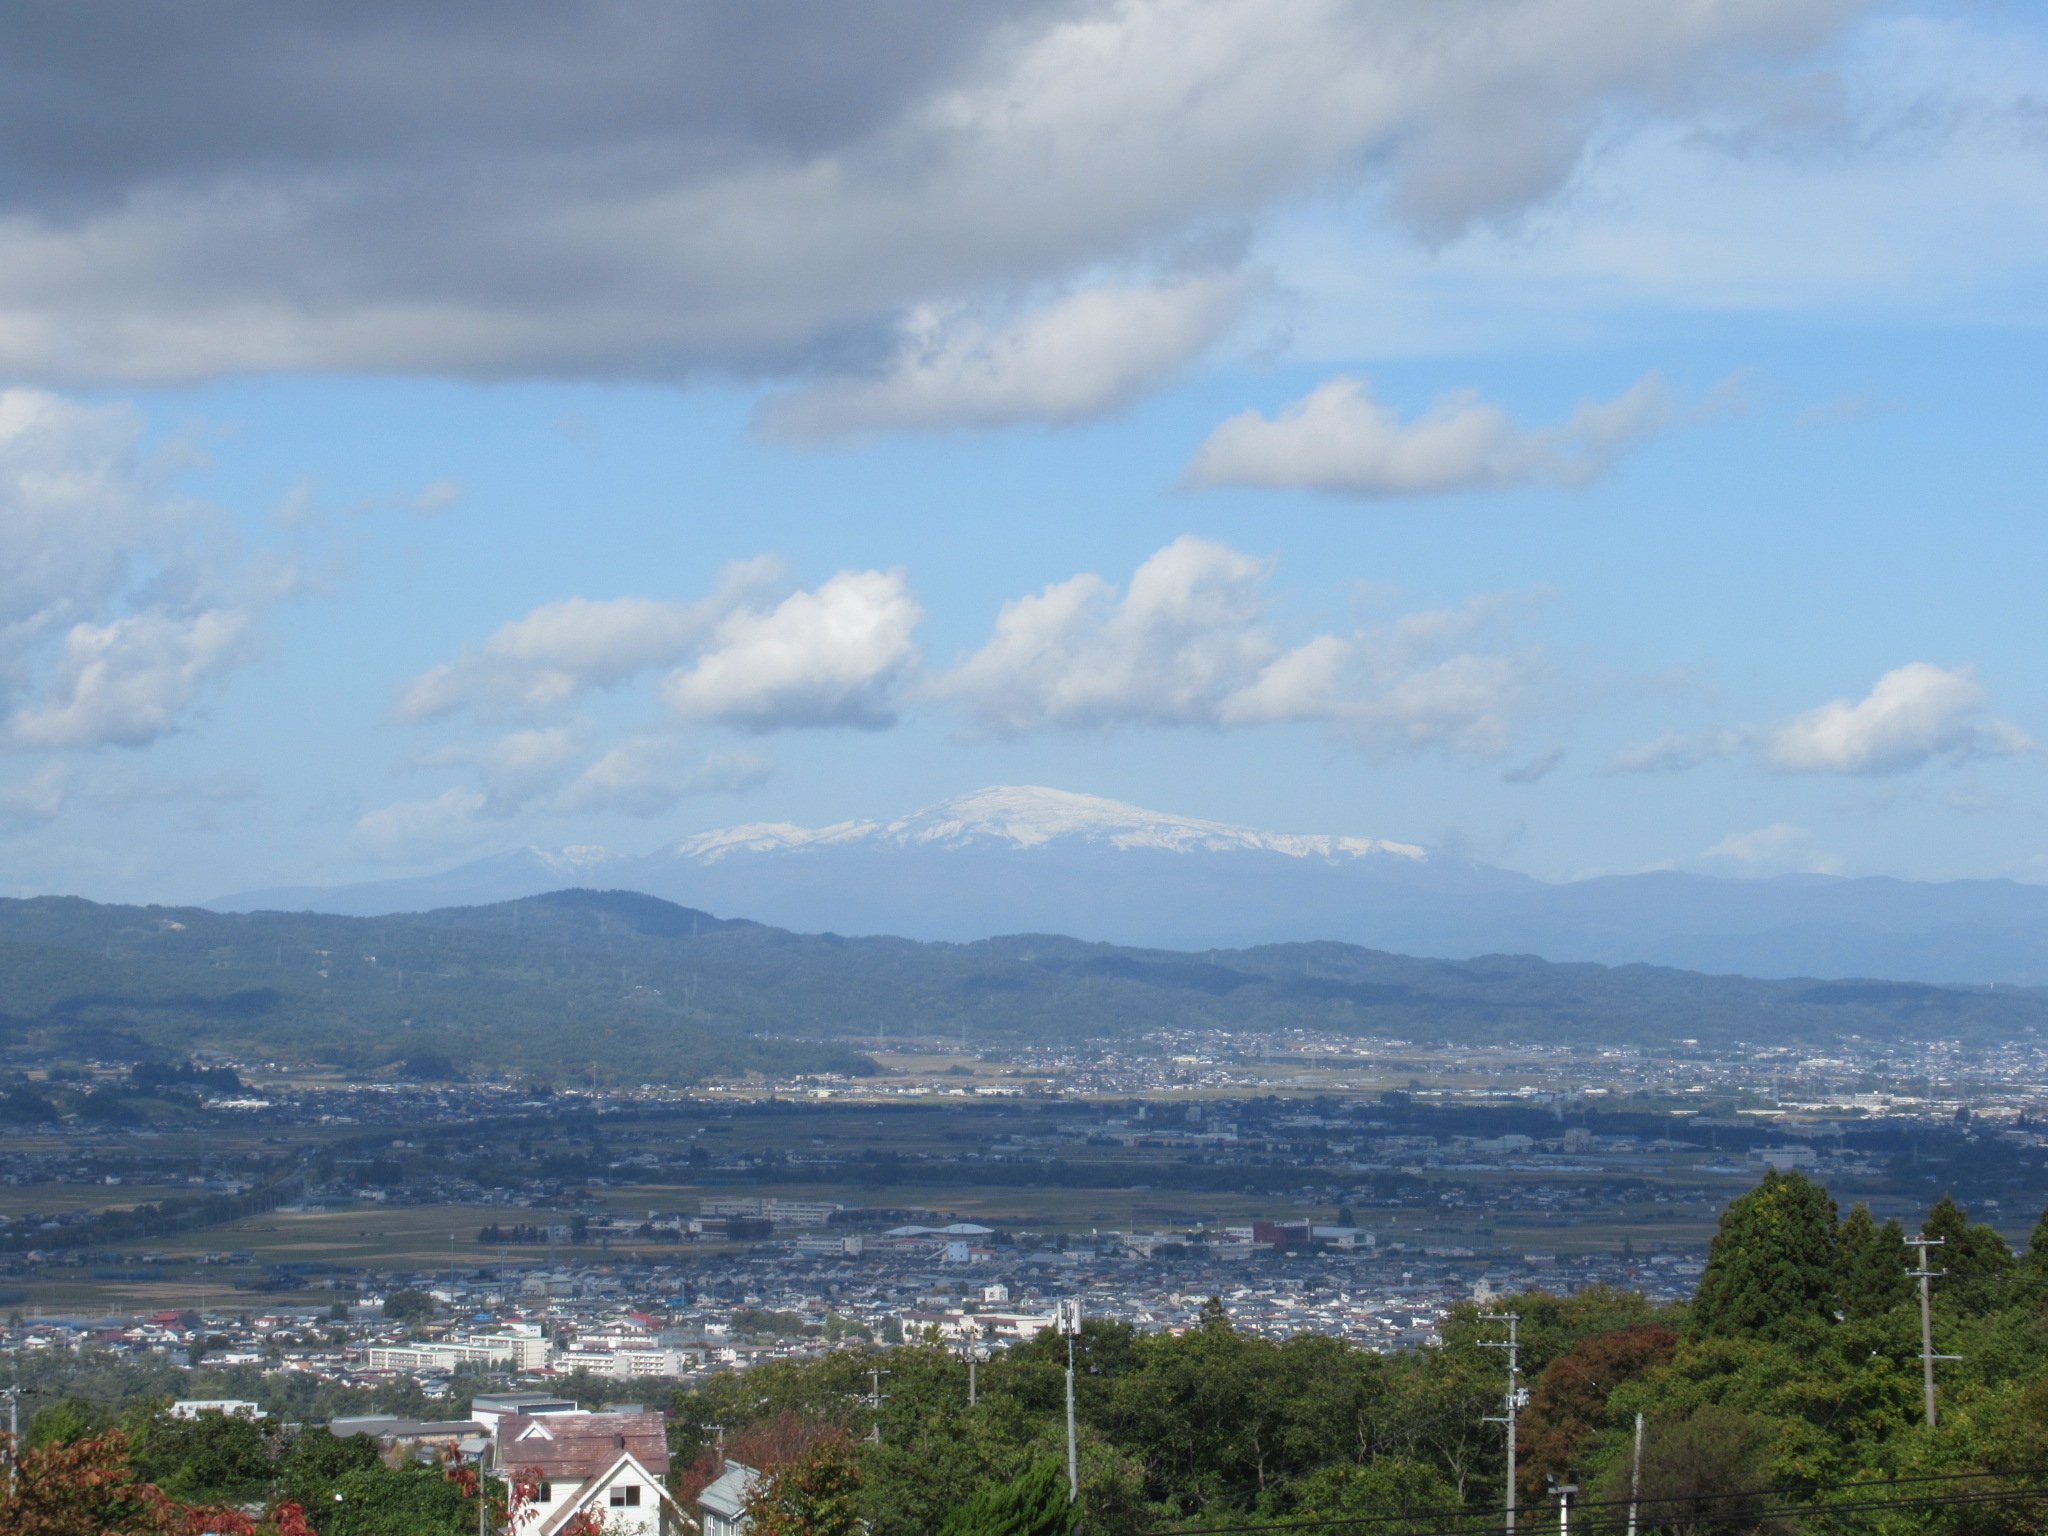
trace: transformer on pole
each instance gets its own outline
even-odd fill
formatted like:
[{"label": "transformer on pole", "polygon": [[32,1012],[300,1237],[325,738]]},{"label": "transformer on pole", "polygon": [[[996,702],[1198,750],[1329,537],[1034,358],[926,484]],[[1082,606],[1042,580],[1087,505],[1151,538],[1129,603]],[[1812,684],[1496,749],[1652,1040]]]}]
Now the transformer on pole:
[{"label": "transformer on pole", "polygon": [[1517,1412],[1528,1401],[1528,1393],[1520,1386],[1518,1356],[1518,1314],[1481,1314],[1481,1321],[1505,1321],[1509,1327],[1507,1340],[1481,1340],[1481,1347],[1501,1348],[1507,1352],[1507,1380],[1501,1416],[1487,1416],[1485,1422],[1503,1423],[1506,1434],[1506,1463],[1504,1529],[1508,1536],[1512,1536],[1516,1529],[1517,1503]]}]

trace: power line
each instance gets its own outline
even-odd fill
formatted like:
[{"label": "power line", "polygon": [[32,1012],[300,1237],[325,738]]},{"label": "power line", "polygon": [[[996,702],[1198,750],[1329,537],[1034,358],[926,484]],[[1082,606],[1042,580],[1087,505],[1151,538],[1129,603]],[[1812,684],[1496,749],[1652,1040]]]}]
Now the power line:
[{"label": "power line", "polygon": [[[2015,1490],[1996,1490],[1896,1499],[1780,1505],[1741,1510],[1740,1517],[1745,1523],[1758,1524],[1768,1519],[1945,1508],[1996,1506],[2048,1499],[2048,1485]],[[1492,1511],[1480,1516],[1459,1512],[1430,1528],[1412,1526],[1392,1536],[1473,1536],[1491,1526]],[[1330,1528],[1427,1519],[1428,1515],[1413,1513],[1404,1515],[1376,1516],[1298,1523],[1293,1528]],[[1251,1525],[1219,1528],[1183,1528],[1178,1531],[1152,1531],[1141,1536],[1210,1536],[1221,1530],[1249,1532],[1268,1531],[1281,1527]],[[1582,1533],[1605,1533],[1625,1530],[1625,1520],[1610,1517],[1581,1526]],[[1732,1497],[1708,1494],[1653,1501],[1690,1504]]]},{"label": "power line", "polygon": [[[1391,1514],[1252,1523],[1235,1525],[1161,1528],[1143,1532],[1139,1536],[1234,1536],[1238,1533],[1301,1530],[1428,1520],[1458,1523],[1491,1522],[1502,1513],[1499,1508],[1418,1510]],[[1831,1492],[1854,1492],[1931,1484],[2000,1479],[2016,1481],[2048,1478],[2048,1467],[1933,1474],[1817,1485],[1805,1497]],[[1794,1498],[1792,1491],[1781,1487],[1752,1488],[1645,1497],[1632,1501],[1644,1505],[1687,1504],[1754,1498]],[[1581,1512],[1625,1508],[1630,1499],[1579,1501],[1573,1506]],[[2029,1489],[2029,1496],[2048,1493],[2048,1488]]]}]

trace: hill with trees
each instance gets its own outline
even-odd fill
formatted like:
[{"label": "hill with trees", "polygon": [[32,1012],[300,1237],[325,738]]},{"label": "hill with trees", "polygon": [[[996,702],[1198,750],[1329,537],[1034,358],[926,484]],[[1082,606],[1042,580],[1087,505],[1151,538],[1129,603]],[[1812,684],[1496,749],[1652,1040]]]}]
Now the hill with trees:
[{"label": "hill with trees", "polygon": [[1553,964],[1520,955],[1431,961],[1325,942],[1194,953],[1133,949],[1036,934],[957,944],[800,933],[711,915],[632,893],[571,890],[489,906],[370,918],[103,905],[67,898],[0,901],[0,1049],[7,1059],[183,1060],[195,1051],[429,1076],[477,1070],[580,1074],[596,1059],[631,1063],[641,1077],[683,1083],[753,1068],[857,1072],[869,1069],[855,1044],[881,1036],[963,1036],[980,1043],[1124,1039],[1162,1028],[1309,1029],[1425,1041],[1728,1046],[1747,1041],[1831,1043],[1844,1037],[2010,1041],[2048,1031],[2048,991],[1869,981],[1766,981],[1633,965]]}]

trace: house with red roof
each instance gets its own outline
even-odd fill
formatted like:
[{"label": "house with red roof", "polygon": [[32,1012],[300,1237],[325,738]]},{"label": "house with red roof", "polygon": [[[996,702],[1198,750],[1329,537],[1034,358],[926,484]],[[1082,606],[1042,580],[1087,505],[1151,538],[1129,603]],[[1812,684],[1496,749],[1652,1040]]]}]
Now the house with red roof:
[{"label": "house with red roof", "polygon": [[603,1522],[605,1531],[623,1536],[672,1536],[679,1531],[698,1532],[698,1522],[671,1497],[664,1481],[670,1465],[663,1413],[638,1411],[511,1413],[496,1421],[494,1464],[500,1475],[537,1483],[533,1515],[521,1525],[522,1536],[559,1536],[579,1514],[587,1514]]}]

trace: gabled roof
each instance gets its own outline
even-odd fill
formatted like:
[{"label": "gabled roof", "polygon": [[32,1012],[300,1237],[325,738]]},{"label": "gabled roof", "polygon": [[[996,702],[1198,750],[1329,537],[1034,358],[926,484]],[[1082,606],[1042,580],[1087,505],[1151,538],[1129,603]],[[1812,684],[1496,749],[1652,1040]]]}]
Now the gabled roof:
[{"label": "gabled roof", "polygon": [[554,1536],[580,1512],[597,1507],[597,1502],[622,1475],[630,1470],[640,1474],[635,1481],[654,1490],[658,1502],[666,1506],[675,1517],[693,1530],[700,1529],[700,1523],[679,1505],[655,1473],[628,1451],[619,1453],[610,1465],[592,1474],[551,1511],[532,1536]]},{"label": "gabled roof", "polygon": [[730,1461],[722,1473],[702,1490],[697,1499],[700,1508],[729,1520],[736,1519],[743,1514],[747,1498],[762,1476],[756,1469],[736,1461]]},{"label": "gabled roof", "polygon": [[533,1470],[536,1474],[557,1481],[590,1477],[610,1466],[621,1452],[630,1452],[639,1463],[662,1475],[670,1467],[664,1419],[660,1413],[590,1413],[576,1412],[513,1417],[500,1422],[497,1464],[504,1469]]}]

